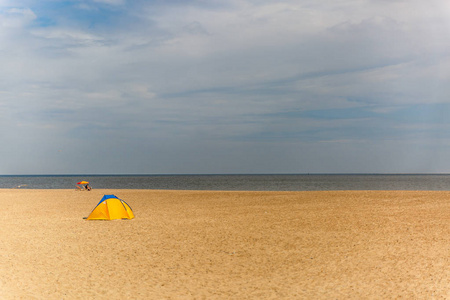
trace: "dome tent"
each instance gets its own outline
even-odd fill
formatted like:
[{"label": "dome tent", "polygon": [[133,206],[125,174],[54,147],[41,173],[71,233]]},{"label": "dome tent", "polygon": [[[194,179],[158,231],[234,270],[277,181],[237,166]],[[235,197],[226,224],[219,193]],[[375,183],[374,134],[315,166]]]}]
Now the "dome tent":
[{"label": "dome tent", "polygon": [[101,200],[86,219],[89,220],[103,220],[126,219],[133,219],[134,217],[132,210],[128,204],[114,195],[104,195]]}]

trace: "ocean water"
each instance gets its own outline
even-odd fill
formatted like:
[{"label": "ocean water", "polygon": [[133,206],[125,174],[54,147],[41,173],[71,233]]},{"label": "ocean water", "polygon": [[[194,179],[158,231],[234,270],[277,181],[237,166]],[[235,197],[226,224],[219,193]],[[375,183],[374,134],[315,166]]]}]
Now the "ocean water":
[{"label": "ocean water", "polygon": [[75,188],[77,182],[84,180],[89,181],[92,188],[111,189],[154,189],[187,190],[272,191],[317,191],[342,190],[450,190],[450,174],[403,174],[399,175],[383,174],[318,174],[280,175],[275,175],[64,175],[0,176],[0,188],[43,189],[70,189]]}]

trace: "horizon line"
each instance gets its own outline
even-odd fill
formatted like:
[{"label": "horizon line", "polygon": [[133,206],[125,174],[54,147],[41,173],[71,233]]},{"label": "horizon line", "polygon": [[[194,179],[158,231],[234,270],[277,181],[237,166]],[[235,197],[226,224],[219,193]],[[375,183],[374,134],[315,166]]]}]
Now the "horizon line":
[{"label": "horizon line", "polygon": [[424,172],[406,173],[400,172],[402,173],[386,172],[388,173],[380,172],[381,173],[375,172],[368,173],[358,172],[333,172],[329,173],[319,172],[309,172],[307,173],[152,173],[136,173],[138,174],[130,173],[104,173],[90,174],[86,173],[70,174],[0,174],[0,177],[12,177],[39,176],[43,177],[47,176],[54,177],[59,176],[63,177],[84,176],[242,176],[287,175],[450,175],[450,172]]}]

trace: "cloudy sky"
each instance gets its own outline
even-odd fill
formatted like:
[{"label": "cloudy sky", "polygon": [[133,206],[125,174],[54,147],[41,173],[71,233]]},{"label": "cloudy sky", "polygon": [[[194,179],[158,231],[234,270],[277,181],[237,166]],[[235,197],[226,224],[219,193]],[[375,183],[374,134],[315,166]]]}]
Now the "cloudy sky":
[{"label": "cloudy sky", "polygon": [[146,174],[221,173],[381,173],[450,172],[450,3],[444,0],[284,0],[280,1],[252,0],[71,0],[0,0],[0,174]]}]

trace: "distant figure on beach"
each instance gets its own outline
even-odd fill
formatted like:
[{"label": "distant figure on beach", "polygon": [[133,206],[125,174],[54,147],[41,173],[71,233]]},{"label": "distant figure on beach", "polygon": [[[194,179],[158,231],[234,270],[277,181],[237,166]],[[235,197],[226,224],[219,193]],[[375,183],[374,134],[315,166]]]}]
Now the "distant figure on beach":
[{"label": "distant figure on beach", "polygon": [[76,187],[78,191],[83,191],[85,190],[90,191],[91,189],[90,185],[89,187],[89,182],[87,181],[81,181],[77,183]]}]

